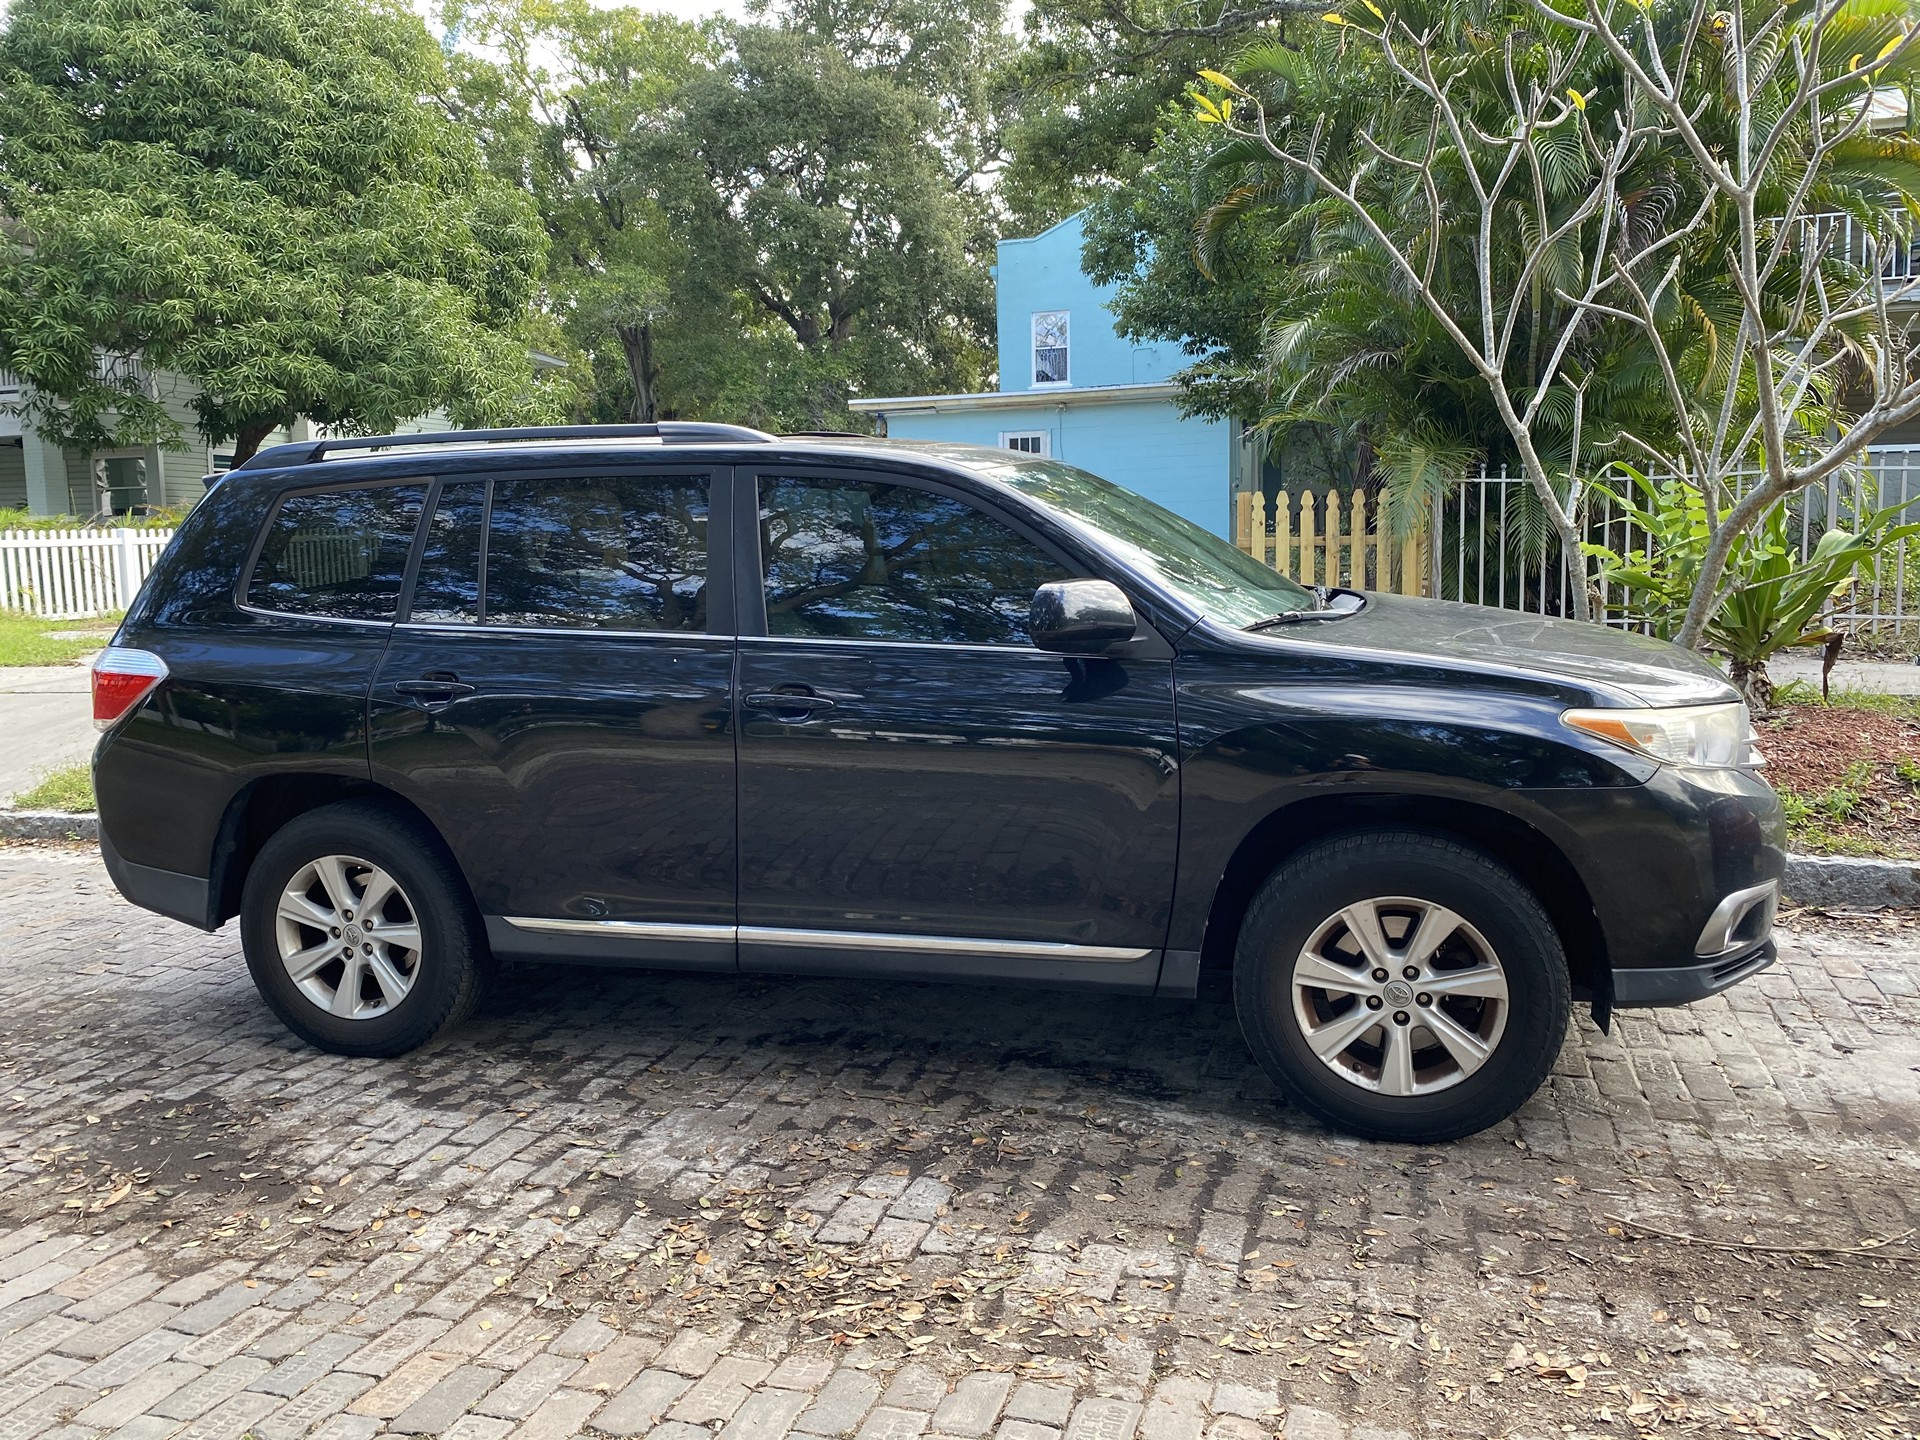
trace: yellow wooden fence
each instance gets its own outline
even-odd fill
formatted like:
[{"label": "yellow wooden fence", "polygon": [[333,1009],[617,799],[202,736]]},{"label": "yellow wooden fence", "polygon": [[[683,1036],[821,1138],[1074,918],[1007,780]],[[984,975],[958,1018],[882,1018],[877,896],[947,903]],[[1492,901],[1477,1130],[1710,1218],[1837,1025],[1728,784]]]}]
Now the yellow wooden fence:
[{"label": "yellow wooden fence", "polygon": [[1371,503],[1363,492],[1292,493],[1280,491],[1270,510],[1264,496],[1249,491],[1236,494],[1234,506],[1234,545],[1303,585],[1378,590],[1411,595],[1424,594],[1427,569],[1424,535],[1409,535],[1395,545],[1384,499]]}]

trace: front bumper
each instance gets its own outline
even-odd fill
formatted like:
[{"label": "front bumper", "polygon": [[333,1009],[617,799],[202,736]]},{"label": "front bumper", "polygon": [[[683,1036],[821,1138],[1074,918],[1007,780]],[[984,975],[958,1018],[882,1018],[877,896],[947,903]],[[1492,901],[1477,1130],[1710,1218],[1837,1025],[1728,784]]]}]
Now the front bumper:
[{"label": "front bumper", "polygon": [[1663,766],[1640,784],[1563,800],[1558,817],[1568,838],[1565,848],[1592,902],[1602,947],[1593,985],[1595,1018],[1602,1022],[1611,1009],[1683,1004],[1714,994],[1765,968],[1775,957],[1771,931],[1779,884],[1785,870],[1784,817],[1774,792],[1752,771],[1686,772]]},{"label": "front bumper", "polygon": [[1775,941],[1770,937],[1725,957],[1682,967],[1618,969],[1612,970],[1612,1006],[1616,1009],[1678,1006],[1716,994],[1770,966],[1777,956]]}]

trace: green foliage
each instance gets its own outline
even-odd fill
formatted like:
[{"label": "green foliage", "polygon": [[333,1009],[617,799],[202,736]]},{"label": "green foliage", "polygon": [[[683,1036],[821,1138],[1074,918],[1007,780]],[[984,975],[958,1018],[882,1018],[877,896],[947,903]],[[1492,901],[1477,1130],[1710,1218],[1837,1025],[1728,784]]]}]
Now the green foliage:
[{"label": "green foliage", "polygon": [[444,405],[462,422],[543,419],[552,409],[528,363],[522,325],[542,264],[542,241],[529,198],[485,171],[477,145],[436,100],[447,81],[444,57],[415,16],[375,0],[16,0],[0,43],[0,362],[33,384],[27,417],[41,432],[84,449],[174,439],[175,423],[134,377],[100,378],[96,350],[184,373],[204,390],[195,404],[203,433],[247,455],[270,430],[302,416],[352,429],[378,430]]},{"label": "green foliage", "polygon": [[[1858,517],[1855,530],[1827,529],[1804,557],[1795,538],[1796,518],[1787,504],[1770,508],[1759,523],[1736,539],[1726,571],[1724,599],[1713,609],[1704,634],[1704,647],[1728,659],[1734,679],[1763,710],[1770,708],[1771,690],[1765,679],[1765,663],[1786,648],[1823,644],[1833,637],[1829,614],[1854,585],[1858,566],[1906,537],[1920,533],[1920,522],[1894,523],[1906,505],[1889,506]],[[1633,527],[1646,536],[1646,546],[1621,553],[1595,543],[1584,547],[1599,563],[1599,579],[1625,596],[1611,608],[1667,639],[1676,634],[1691,600],[1712,528],[1706,501],[1695,487],[1675,479],[1657,481],[1622,465],[1632,488],[1611,494]]]},{"label": "green foliage", "polygon": [[[1527,0],[1353,0],[1210,39],[1179,107],[1161,105],[1150,164],[1117,169],[1123,183],[1094,201],[1087,257],[1118,288],[1115,308],[1124,329],[1141,339],[1195,337],[1197,362],[1184,376],[1192,408],[1262,426],[1277,453],[1316,434],[1354,456],[1354,478],[1406,492],[1402,514],[1470,468],[1519,460],[1489,390],[1384,247],[1344,206],[1251,139],[1222,132],[1261,108],[1275,141],[1351,189],[1470,336],[1481,336],[1482,292],[1473,241],[1481,221],[1465,162],[1490,175],[1498,138],[1518,123],[1510,82],[1525,96],[1571,50],[1572,33],[1546,26]],[[1680,454],[1685,436],[1709,431],[1731,389],[1736,418],[1752,413],[1752,351],[1734,345],[1741,305],[1726,260],[1737,233],[1731,205],[1711,199],[1694,156],[1645,117],[1627,116],[1620,75],[1596,45],[1577,60],[1566,113],[1538,134],[1494,220],[1489,284],[1496,329],[1518,301],[1504,381],[1520,402],[1542,397],[1530,438],[1551,473]],[[1814,140],[1806,126],[1782,132],[1760,213],[1783,213],[1806,178],[1805,211],[1843,212],[1882,235],[1887,215],[1920,214],[1920,145],[1907,133],[1863,135],[1840,146],[1810,178]],[[1632,258],[1703,211],[1705,220],[1684,244],[1678,280],[1657,303],[1654,333],[1600,314],[1577,315],[1568,296],[1597,250]],[[1716,148],[1732,151],[1740,124],[1721,71],[1726,47],[1690,32],[1691,2],[1650,0],[1620,22],[1648,24]],[[1763,301],[1783,340],[1817,322],[1796,300],[1810,283],[1842,295],[1872,281],[1858,257],[1791,250]],[[1912,8],[1892,0],[1852,5],[1825,38],[1826,76],[1841,84],[1858,57],[1883,54]],[[1393,21],[1427,40],[1402,46],[1462,108],[1467,149],[1443,143],[1426,164],[1436,116],[1431,100],[1385,62],[1378,36]],[[1619,225],[1604,238],[1594,218],[1568,229],[1529,274],[1526,250],[1575,216],[1600,181],[1605,146],[1625,121],[1643,136],[1616,182]],[[1819,386],[1797,399],[1788,440],[1813,443],[1850,418],[1846,388]],[[1832,98],[1827,113],[1873,86],[1911,86],[1911,55]],[[1872,317],[1862,314],[1834,330],[1829,361],[1843,371]],[[1041,17],[1078,16],[1090,36],[1106,4],[1041,0]],[[1770,68],[1758,114],[1782,112],[1793,65]],[[1558,370],[1549,368],[1554,339],[1570,330],[1574,340]],[[1663,360],[1671,363],[1685,399],[1677,408],[1664,383]],[[1771,0],[1744,0],[1753,21],[1777,11]]]},{"label": "green foliage", "polygon": [[660,333],[674,324],[673,282],[686,257],[621,140],[653,124],[679,87],[718,56],[716,39],[695,26],[631,9],[605,9],[580,0],[488,0],[446,7],[448,34],[462,45],[450,56],[455,111],[481,136],[490,169],[529,194],[548,236],[551,261],[541,314],[549,328],[536,348],[566,359],[564,410],[577,420],[659,419]]},{"label": "green foliage", "polygon": [[1823,696],[1818,685],[1796,678],[1781,685],[1775,691],[1776,702],[1783,706],[1806,706],[1852,710],[1920,720],[1920,695],[1895,694],[1834,685],[1829,695]]},{"label": "green foliage", "polygon": [[[46,531],[77,529],[89,523],[83,518],[67,515],[34,515],[24,509],[0,508],[0,532],[11,530]],[[141,514],[115,515],[102,522],[100,529],[171,529],[177,527],[187,511],[182,507],[155,508]]]},{"label": "green foliage", "polygon": [[90,768],[87,764],[77,764],[56,770],[46,775],[31,788],[13,797],[12,803],[15,808],[28,811],[48,811],[71,814],[91,814],[96,808]]},{"label": "green foliage", "polygon": [[1802,853],[1875,853],[1877,846],[1841,832],[1845,826],[1862,815],[1875,776],[1872,762],[1862,760],[1851,763],[1835,785],[1806,793],[1783,787],[1779,792],[1788,830],[1790,848]]},{"label": "green foliage", "polygon": [[795,0],[748,23],[694,25],[579,0],[492,0],[448,9],[453,34],[482,53],[456,59],[455,105],[483,134],[491,167],[528,188],[550,237],[553,261],[544,301],[576,362],[573,412],[581,419],[708,417],[786,428],[867,428],[845,408],[850,395],[978,388],[991,367],[988,207],[975,182],[994,157],[989,82],[1001,49],[1002,0]]},{"label": "green foliage", "polygon": [[[1256,39],[1282,46],[1301,44],[1321,29],[1326,0],[1035,0],[1022,17],[1021,45],[999,74],[1007,162],[997,193],[1008,213],[1011,233],[1031,234],[1136,182],[1151,190],[1167,158],[1155,150],[1171,111],[1183,108],[1190,77]],[[1190,244],[1182,233],[1174,249],[1184,259]]]},{"label": "green foliage", "polygon": [[855,423],[844,406],[851,394],[975,388],[984,378],[992,311],[989,284],[972,248],[975,220],[941,148],[933,142],[941,117],[939,104],[880,65],[855,64],[842,44],[798,26],[749,25],[731,31],[732,55],[682,86],[658,133],[635,141],[636,164],[653,174],[662,205],[686,248],[690,294],[712,311],[735,305],[749,318],[746,360],[753,383],[741,399],[765,396],[743,419],[841,429]]}]

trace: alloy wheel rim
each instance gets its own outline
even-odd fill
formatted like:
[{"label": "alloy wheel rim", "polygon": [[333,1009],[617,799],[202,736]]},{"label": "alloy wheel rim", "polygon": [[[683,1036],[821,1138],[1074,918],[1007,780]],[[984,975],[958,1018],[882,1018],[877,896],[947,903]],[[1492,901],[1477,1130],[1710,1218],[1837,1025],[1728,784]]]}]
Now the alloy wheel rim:
[{"label": "alloy wheel rim", "polygon": [[1404,1099],[1439,1092],[1463,1083],[1485,1065],[1500,1045],[1511,1007],[1508,978],[1497,953],[1483,935],[1461,916],[1434,901],[1387,895],[1344,906],[1317,927],[1294,961],[1290,982],[1293,1012],[1307,1047],[1326,1069],[1347,1083],[1376,1094]]},{"label": "alloy wheel rim", "polygon": [[392,1012],[409,994],[419,975],[422,943],[418,914],[400,884],[382,868],[358,857],[328,854],[297,869],[284,888],[277,905],[275,926],[279,959],[293,984],[310,1003],[338,1019],[367,1020]]}]

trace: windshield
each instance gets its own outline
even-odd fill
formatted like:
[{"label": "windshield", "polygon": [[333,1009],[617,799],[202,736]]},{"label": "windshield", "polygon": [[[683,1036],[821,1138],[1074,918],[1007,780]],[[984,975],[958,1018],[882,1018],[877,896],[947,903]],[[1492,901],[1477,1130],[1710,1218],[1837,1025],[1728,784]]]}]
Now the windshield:
[{"label": "windshield", "polygon": [[1096,530],[1136,568],[1149,574],[1214,621],[1240,629],[1279,613],[1314,608],[1312,593],[1208,530],[1136,494],[1089,473],[1054,461],[1029,460],[990,467],[994,478]]}]

